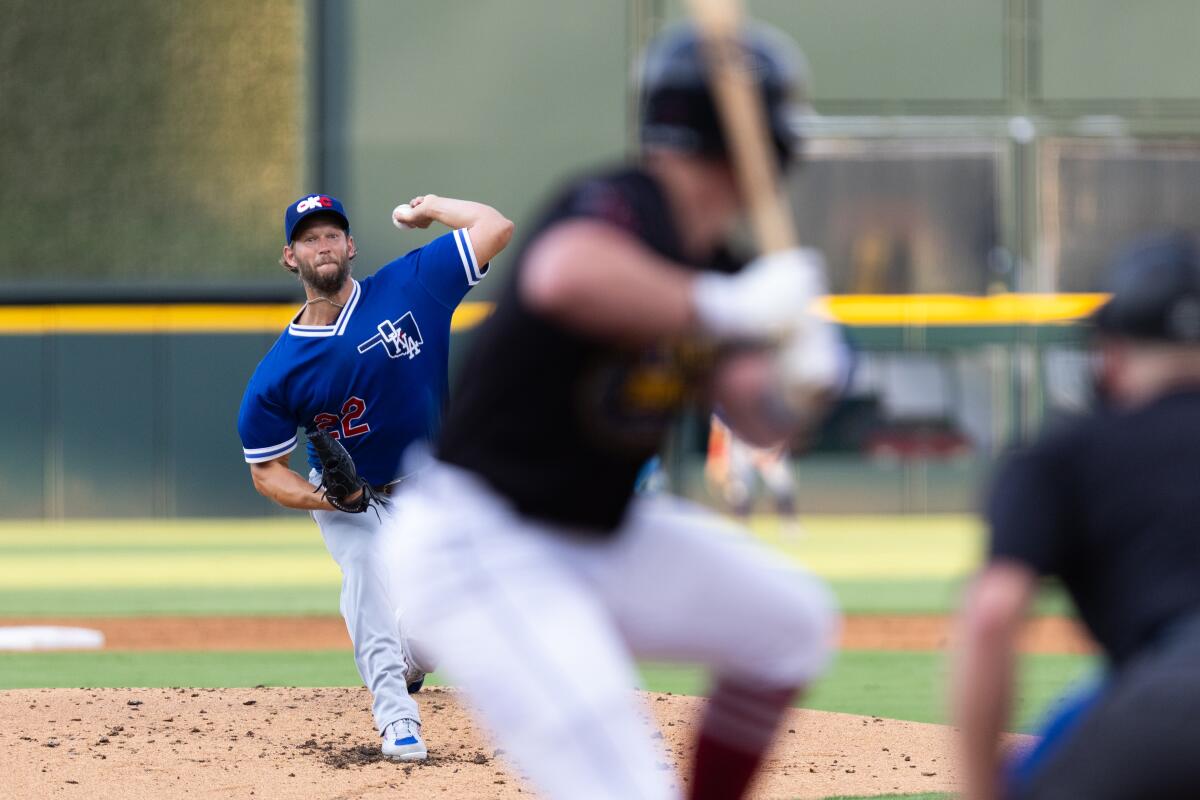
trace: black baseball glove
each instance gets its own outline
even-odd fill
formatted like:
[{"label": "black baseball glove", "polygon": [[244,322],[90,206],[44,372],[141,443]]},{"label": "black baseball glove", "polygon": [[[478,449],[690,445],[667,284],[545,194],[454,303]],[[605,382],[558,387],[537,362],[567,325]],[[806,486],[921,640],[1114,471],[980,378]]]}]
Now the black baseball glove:
[{"label": "black baseball glove", "polygon": [[[346,513],[363,513],[374,504],[382,504],[383,500],[367,482],[358,476],[354,461],[341,443],[324,431],[318,429],[306,434],[321,464],[322,481],[315,491],[324,491],[324,498],[335,508]],[[361,489],[362,493],[353,501],[346,500]]]}]

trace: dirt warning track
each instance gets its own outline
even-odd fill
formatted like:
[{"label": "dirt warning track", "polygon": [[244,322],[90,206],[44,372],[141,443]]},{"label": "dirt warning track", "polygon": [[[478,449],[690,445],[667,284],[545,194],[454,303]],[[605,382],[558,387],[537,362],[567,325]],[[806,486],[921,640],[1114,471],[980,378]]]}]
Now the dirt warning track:
[{"label": "dirt warning track", "polygon": [[[99,629],[105,634],[106,649],[121,650],[291,650],[350,649],[350,643],[343,621],[337,617],[228,617],[71,618],[67,619],[0,619],[0,627],[11,625],[59,625]],[[945,649],[951,637],[951,618],[939,615],[870,615],[845,618],[841,645],[843,649],[860,650],[874,649],[916,651]],[[1091,642],[1074,621],[1060,617],[1044,617],[1031,620],[1022,634],[1021,647],[1026,652],[1049,653],[1084,653],[1094,651]]]}]

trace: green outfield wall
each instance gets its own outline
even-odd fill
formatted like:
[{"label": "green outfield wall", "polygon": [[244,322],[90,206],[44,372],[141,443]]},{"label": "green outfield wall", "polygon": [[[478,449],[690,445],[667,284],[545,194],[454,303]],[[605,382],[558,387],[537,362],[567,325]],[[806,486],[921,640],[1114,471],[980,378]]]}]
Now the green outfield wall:
[{"label": "green outfield wall", "polygon": [[[253,491],[236,431],[237,411],[246,382],[295,307],[287,303],[233,304],[144,304],[0,305],[0,357],[16,390],[0,392],[0,418],[6,419],[7,458],[0,460],[0,517],[16,518],[253,516],[285,514]],[[945,298],[840,298],[837,314],[870,314],[886,324],[848,326],[850,340],[864,354],[940,353],[952,359],[963,353],[1026,351],[1035,354],[1048,345],[1079,344],[1082,330],[1064,321],[1033,323],[1023,320],[1046,315],[1043,303],[1001,304],[980,302],[954,306],[960,317],[931,325],[902,324],[903,320],[936,313]],[[839,452],[822,452],[800,463],[803,509],[810,511],[875,513],[964,511],[971,509],[990,462],[985,453],[950,461],[871,461],[842,445]],[[686,437],[682,430],[675,443],[678,477],[688,491],[701,491],[702,430]],[[451,370],[455,372],[476,325],[488,312],[489,304],[473,301],[459,309],[453,324]],[[1039,404],[1036,383],[1022,382],[1013,389],[1021,397],[997,411],[1008,416],[1024,405]],[[293,453],[293,467],[304,470],[300,449]],[[1017,366],[1005,363],[999,373],[1006,374]]]},{"label": "green outfield wall", "polygon": [[[297,287],[277,266],[283,206],[301,193],[320,189],[345,199],[361,251],[355,269],[362,274],[427,240],[424,231],[397,232],[387,221],[392,206],[420,192],[460,195],[494,204],[525,229],[553,184],[580,170],[634,153],[636,106],[629,65],[651,34],[682,14],[682,0],[448,0],[425,4],[392,0],[118,0],[89,4],[60,0],[6,0],[0,42],[0,216],[6,223],[0,266],[0,315],[24,320],[0,326],[0,359],[6,379],[0,403],[9,445],[0,464],[0,515],[15,517],[266,515],[280,513],[252,492],[233,423],[243,385],[281,324],[222,327],[171,312],[140,325],[67,323],[28,309],[82,303],[196,304],[206,287],[223,286],[220,302],[277,303]],[[978,441],[968,460],[864,464],[846,451],[806,473],[811,508],[893,511],[967,509],[995,451],[1036,431],[1056,391],[1048,377],[1080,341],[1079,331],[1057,317],[1004,315],[1010,298],[1051,292],[1096,293],[1112,250],[1129,238],[1168,226],[1200,231],[1200,49],[1194,47],[1200,4],[1179,0],[747,0],[750,12],[792,33],[811,61],[814,115],[806,122],[806,167],[789,180],[803,239],[827,252],[834,289],[853,295],[929,295],[897,316],[876,318],[869,299],[849,318],[854,342],[869,353],[900,355],[883,370],[919,384],[922,369],[948,375],[943,391]],[[494,298],[510,266],[504,254],[472,299]]]}]

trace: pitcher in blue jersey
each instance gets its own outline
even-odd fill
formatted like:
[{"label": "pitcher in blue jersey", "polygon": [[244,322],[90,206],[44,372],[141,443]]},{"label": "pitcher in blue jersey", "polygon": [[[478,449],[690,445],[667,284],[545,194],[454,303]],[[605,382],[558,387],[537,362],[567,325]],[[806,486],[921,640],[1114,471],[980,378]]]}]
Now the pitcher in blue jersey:
[{"label": "pitcher in blue jersey", "polygon": [[421,734],[418,706],[408,694],[419,689],[425,673],[410,638],[401,634],[378,552],[380,530],[393,514],[389,506],[363,514],[337,511],[312,487],[320,481],[319,464],[310,448],[308,479],[289,469],[288,456],[298,443],[297,429],[323,429],[341,442],[355,462],[359,474],[385,498],[404,478],[401,461],[406,448],[435,435],[446,396],[451,316],[467,292],[487,274],[489,261],[508,244],[514,225],[491,206],[427,194],[392,212],[399,226],[425,228],[437,221],[451,230],[357,281],[350,273],[356,248],[345,209],[335,197],[317,194],[298,199],[285,211],[282,266],[298,276],[308,300],[252,374],[240,408],[238,429],[255,488],[282,506],[310,511],[344,576],[339,607],[348,627],[359,673],[373,696],[373,716],[383,738],[383,755],[400,760],[422,760],[428,754]]}]

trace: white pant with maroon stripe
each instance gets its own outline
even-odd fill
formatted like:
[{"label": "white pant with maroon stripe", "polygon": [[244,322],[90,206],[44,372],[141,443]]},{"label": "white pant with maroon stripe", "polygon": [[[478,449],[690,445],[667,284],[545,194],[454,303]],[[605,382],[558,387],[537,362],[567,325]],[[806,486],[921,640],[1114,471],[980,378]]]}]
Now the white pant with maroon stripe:
[{"label": "white pant with maroon stripe", "polygon": [[[675,498],[645,495],[634,500],[622,528],[610,539],[592,538],[522,516],[473,474],[438,463],[397,500],[405,529],[388,531],[384,551],[396,583],[393,594],[404,605],[406,625],[430,646],[445,677],[464,688],[500,747],[546,797],[579,800],[661,800],[677,796],[672,773],[657,766],[667,760],[639,718],[644,715],[630,689],[638,682],[634,658],[692,662],[709,666],[716,676],[774,689],[805,685],[824,668],[836,634],[836,616],[829,591],[811,576],[776,562],[744,533],[703,508]],[[729,719],[729,736],[737,736],[738,719]]]}]

